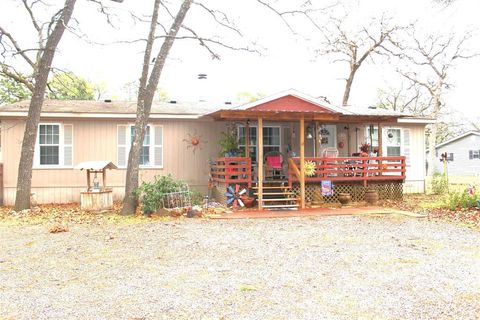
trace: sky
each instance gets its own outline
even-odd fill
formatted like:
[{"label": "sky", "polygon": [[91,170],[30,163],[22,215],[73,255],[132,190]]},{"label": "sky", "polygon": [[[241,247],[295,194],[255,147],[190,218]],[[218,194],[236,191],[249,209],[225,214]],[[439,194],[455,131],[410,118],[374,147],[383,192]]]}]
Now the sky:
[{"label": "sky", "polygon": [[[260,93],[268,95],[293,88],[315,97],[325,96],[334,104],[341,103],[347,69],[345,64],[333,62],[333,57],[315,55],[315,50],[319,48],[320,33],[303,19],[297,18],[289,20],[297,34],[293,33],[279,17],[253,0],[236,1],[230,0],[204,0],[209,7],[218,8],[227,13],[242,32],[243,37],[218,27],[197,7],[188,14],[184,23],[203,35],[219,37],[222,41],[237,47],[246,46],[254,42],[261,54],[226,49],[212,46],[221,56],[221,60],[213,60],[208,52],[192,40],[177,40],[162,74],[160,86],[172,100],[193,101],[200,99],[219,102],[236,100],[239,92]],[[104,83],[108,89],[105,97],[117,99],[127,99],[129,94],[124,84],[134,82],[140,75],[144,42],[118,44],[117,42],[145,37],[148,28],[147,24],[133,22],[129,15],[130,10],[139,15],[148,13],[153,2],[149,0],[126,0],[112,9],[115,28],[110,27],[94,5],[79,0],[75,14],[80,30],[64,35],[54,62],[55,67],[69,70],[93,82]],[[386,13],[399,23],[415,22],[417,29],[424,32],[462,34],[467,30],[479,28],[480,0],[459,0],[448,8],[434,4],[429,0],[382,1],[378,0],[342,0],[342,5],[326,11],[327,14],[338,15],[345,10],[353,12],[348,19],[353,29],[371,18]],[[480,70],[480,57],[462,62],[452,71],[450,82],[454,84],[445,97],[447,104],[458,115],[471,115],[480,117],[476,94],[478,85],[475,76]],[[398,78],[390,61],[382,61],[362,66],[357,74],[350,99],[352,105],[366,106],[378,103],[378,90],[395,84]],[[9,27],[25,47],[34,40],[31,26],[17,0],[0,0],[0,23]],[[480,42],[478,36],[471,44],[471,49],[480,53]],[[327,1],[313,0],[314,5],[326,5]],[[196,79],[199,73],[207,74],[207,80]],[[318,16],[320,24],[325,23],[326,14]],[[287,6],[297,1],[293,0],[282,2]],[[168,19],[162,18],[161,22],[169,23]],[[46,17],[48,12],[38,12]],[[52,4],[61,0],[50,0]]]}]

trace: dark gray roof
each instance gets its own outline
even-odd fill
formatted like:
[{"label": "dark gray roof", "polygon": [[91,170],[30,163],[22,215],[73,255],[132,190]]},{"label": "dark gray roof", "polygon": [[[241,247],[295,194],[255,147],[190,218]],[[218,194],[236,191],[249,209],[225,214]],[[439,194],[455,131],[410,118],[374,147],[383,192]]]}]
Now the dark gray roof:
[{"label": "dark gray roof", "polygon": [[[110,102],[98,101],[68,100],[45,100],[44,104],[42,108],[42,112],[61,113],[101,113],[124,114],[136,114],[136,102],[126,101],[114,101]],[[179,102],[174,103],[168,102],[154,102],[151,111],[152,114],[170,114],[199,115],[212,112],[224,106],[211,103],[197,102],[193,103]],[[29,107],[30,100],[26,100],[12,104],[0,106],[0,112],[27,112]]]},{"label": "dark gray roof", "polygon": [[[45,113],[81,113],[104,114],[136,114],[136,102],[130,101],[115,101],[107,102],[103,101],[67,100],[45,100],[42,110]],[[152,106],[151,114],[190,115],[205,115],[220,110],[225,110],[232,109],[241,110],[251,104],[241,105],[206,102],[184,102],[178,101],[174,103],[170,102],[161,102],[155,101]],[[345,115],[374,116],[389,116],[408,117],[408,114],[386,109],[376,108],[346,107],[340,107],[328,105],[328,108]],[[0,106],[0,112],[27,112],[29,107],[30,100],[26,100],[12,104]]]}]

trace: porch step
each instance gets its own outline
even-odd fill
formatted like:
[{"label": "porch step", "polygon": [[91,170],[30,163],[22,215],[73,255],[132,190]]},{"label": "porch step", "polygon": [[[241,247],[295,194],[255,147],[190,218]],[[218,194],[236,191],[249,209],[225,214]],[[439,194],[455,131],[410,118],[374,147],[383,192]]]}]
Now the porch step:
[{"label": "porch step", "polygon": [[[264,191],[266,189],[289,189],[288,185],[286,186],[263,186]],[[258,186],[253,186],[252,189],[259,189]]]},{"label": "porch step", "polygon": [[274,208],[278,209],[285,208],[285,209],[289,208],[294,209],[298,209],[299,205],[297,204],[287,204],[283,205],[264,205],[263,208],[270,208],[274,209]]},{"label": "porch step", "polygon": [[286,201],[284,202],[289,201],[297,201],[297,199],[295,198],[269,198],[265,199],[265,198],[261,200],[264,202],[274,202],[274,201],[279,202]]},{"label": "porch step", "polygon": [[[263,192],[263,195],[266,196],[283,195],[293,195],[296,193],[292,192]],[[258,196],[259,193],[257,192],[255,193],[253,194],[257,196]]]}]

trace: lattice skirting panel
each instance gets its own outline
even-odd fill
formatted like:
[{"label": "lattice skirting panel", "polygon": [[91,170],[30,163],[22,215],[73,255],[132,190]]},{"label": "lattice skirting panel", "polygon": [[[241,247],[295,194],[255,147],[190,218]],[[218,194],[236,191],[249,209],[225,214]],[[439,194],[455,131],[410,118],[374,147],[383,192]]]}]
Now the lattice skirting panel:
[{"label": "lattice skirting panel", "polygon": [[[365,194],[366,190],[371,189],[377,190],[380,200],[390,199],[395,200],[401,200],[403,197],[403,183],[399,182],[391,182],[393,183],[374,184],[370,184],[366,187],[360,184],[334,183],[333,192],[333,196],[322,196],[321,193],[320,183],[316,184],[306,184],[306,202],[327,203],[335,203],[339,202],[338,197],[338,193],[350,193],[353,202],[364,201],[365,199]],[[300,184],[293,184],[292,190],[297,195],[295,196],[300,197]]]}]

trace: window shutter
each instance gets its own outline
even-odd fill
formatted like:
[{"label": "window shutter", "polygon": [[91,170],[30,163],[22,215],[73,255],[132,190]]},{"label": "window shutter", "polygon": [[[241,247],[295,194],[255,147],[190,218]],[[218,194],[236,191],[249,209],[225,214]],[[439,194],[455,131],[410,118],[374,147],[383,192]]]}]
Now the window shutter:
[{"label": "window shutter", "polygon": [[154,126],[154,166],[163,167],[163,127],[161,126]]},{"label": "window shutter", "polygon": [[471,150],[469,150],[469,159],[473,159],[473,151]]},{"label": "window shutter", "polygon": [[410,164],[410,153],[411,155],[410,146],[410,138],[411,130],[409,129],[403,129],[403,154],[406,158],[406,165],[409,166]]},{"label": "window shutter", "polygon": [[63,159],[63,165],[66,166],[72,166],[73,164],[73,125],[71,124],[64,124],[63,127],[64,136],[63,141],[63,146],[64,152]]},{"label": "window shutter", "polygon": [[117,128],[117,163],[118,167],[126,167],[127,163],[127,126],[125,125],[118,125]]}]

